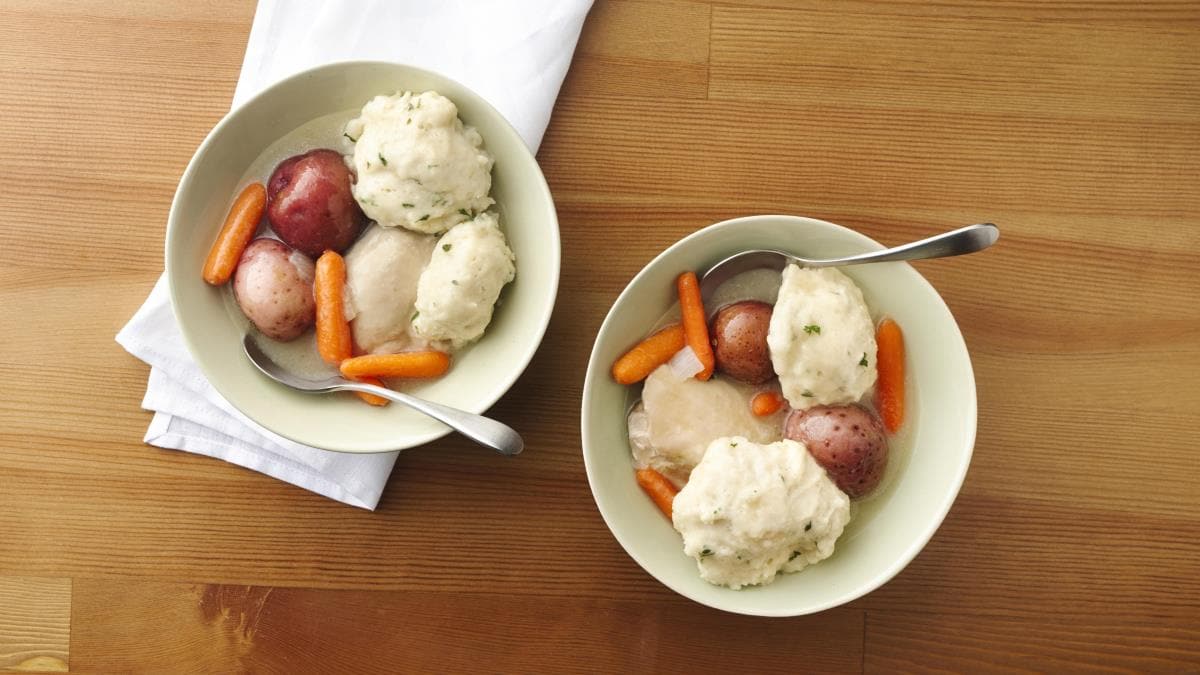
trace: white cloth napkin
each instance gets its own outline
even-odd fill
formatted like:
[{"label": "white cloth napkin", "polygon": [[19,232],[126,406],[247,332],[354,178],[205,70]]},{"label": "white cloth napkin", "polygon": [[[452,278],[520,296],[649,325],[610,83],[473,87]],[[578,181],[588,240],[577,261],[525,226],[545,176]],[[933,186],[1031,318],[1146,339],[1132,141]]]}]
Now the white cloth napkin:
[{"label": "white cloth napkin", "polygon": [[[233,105],[284,77],[319,64],[341,60],[366,59],[394,61],[438,71],[471,87],[499,110],[535,152],[540,143],[592,0],[522,0],[513,3],[484,0],[259,0]],[[115,338],[126,350],[152,367],[142,407],[155,413],[144,439],[150,445],[212,456],[266,474],[351,505],[374,510],[398,454],[353,455],[323,451],[286,440],[253,423],[224,400],[205,379],[185,348],[171,307],[165,278],[160,277],[148,299]]]}]

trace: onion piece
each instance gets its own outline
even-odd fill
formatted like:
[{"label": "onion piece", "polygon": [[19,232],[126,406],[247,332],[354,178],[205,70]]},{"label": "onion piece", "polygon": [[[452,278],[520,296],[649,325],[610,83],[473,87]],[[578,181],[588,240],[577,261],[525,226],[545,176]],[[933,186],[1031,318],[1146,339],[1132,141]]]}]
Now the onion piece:
[{"label": "onion piece", "polygon": [[305,282],[309,284],[313,283],[315,276],[315,264],[313,260],[297,250],[292,249],[288,257],[290,261],[296,269],[301,279]]},{"label": "onion piece", "polygon": [[673,356],[667,365],[673,374],[677,377],[684,379],[693,377],[704,370],[704,366],[690,346],[686,346]]}]

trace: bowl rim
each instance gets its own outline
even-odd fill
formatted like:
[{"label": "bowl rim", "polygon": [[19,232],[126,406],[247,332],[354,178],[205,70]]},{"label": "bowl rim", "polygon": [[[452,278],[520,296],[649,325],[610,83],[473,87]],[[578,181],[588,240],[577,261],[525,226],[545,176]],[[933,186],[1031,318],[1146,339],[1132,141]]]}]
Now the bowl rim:
[{"label": "bowl rim", "polygon": [[762,220],[778,220],[828,227],[848,233],[876,250],[884,248],[880,243],[853,229],[811,217],[779,214],[760,214],[732,218],[705,226],[676,241],[648,262],[627,284],[612,304],[599,329],[589,357],[580,407],[581,431],[581,448],[590,491],[604,521],[610,532],[626,552],[645,572],[676,593],[702,605],[737,614],[771,617],[785,617],[812,614],[846,604],[875,590],[892,579],[914,559],[931,539],[946,517],[960,491],[969,467],[977,434],[977,387],[969,352],[957,321],[939,293],[917,270],[907,263],[901,263],[915,275],[919,283],[926,287],[951,319],[951,326],[964,348],[969,396],[968,437],[950,489],[940,500],[934,516],[900,554],[866,583],[846,591],[826,602],[796,610],[751,610],[732,602],[704,599],[691,595],[686,589],[655,573],[634,549],[630,538],[618,532],[600,495],[589,440],[592,434],[591,423],[586,412],[596,378],[608,377],[609,367],[598,365],[597,360],[601,337],[607,332],[617,306],[623,303],[637,282],[666,257],[712,231],[739,227]]},{"label": "bowl rim", "polygon": [[435,80],[444,81],[460,89],[473,99],[473,106],[485,109],[498,120],[501,132],[517,143],[532,165],[535,179],[527,189],[537,190],[548,205],[549,235],[542,244],[550,267],[550,290],[548,300],[532,318],[537,322],[534,333],[536,338],[528,342],[506,377],[496,378],[504,383],[493,395],[461,409],[480,415],[508,393],[527,368],[543,341],[557,300],[561,273],[561,235],[556,206],[547,182],[534,153],[508,119],[486,99],[473,89],[442,73],[400,62],[372,59],[351,59],[329,62],[302,70],[273,82],[230,109],[213,127],[197,147],[180,178],[172,197],[163,245],[164,269],[172,310],[188,353],[217,393],[255,424],[286,439],[318,449],[353,454],[374,454],[404,450],[440,439],[454,431],[443,424],[438,429],[411,437],[399,443],[379,439],[373,442],[348,443],[338,447],[327,445],[318,446],[286,428],[261,422],[228,397],[212,379],[209,367],[197,355],[196,336],[190,334],[176,309],[180,306],[178,289],[171,263],[171,249],[180,236],[183,218],[180,194],[200,169],[200,160],[234,120],[251,107],[297,81],[328,70],[350,70],[367,67],[391,68]]}]

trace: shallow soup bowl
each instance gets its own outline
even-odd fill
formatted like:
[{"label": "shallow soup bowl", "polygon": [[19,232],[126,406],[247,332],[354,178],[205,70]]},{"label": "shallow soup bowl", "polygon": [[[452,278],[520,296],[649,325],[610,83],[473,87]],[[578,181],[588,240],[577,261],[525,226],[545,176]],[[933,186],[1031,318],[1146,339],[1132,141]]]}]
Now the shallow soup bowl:
[{"label": "shallow soup bowl", "polygon": [[816,612],[849,602],[881,586],[905,567],[930,539],[954,502],[970,462],[976,430],[976,401],[974,377],[964,340],[949,309],[931,285],[907,263],[883,263],[841,268],[862,290],[873,317],[890,316],[903,328],[907,350],[906,415],[903,427],[890,440],[889,466],[877,492],[852,506],[852,518],[830,558],[794,574],[780,574],[772,584],[735,590],[708,584],[699,577],[695,561],[683,554],[681,538],[636,483],[626,428],[626,412],[639,394],[635,388],[618,385],[609,370],[620,355],[643,338],[676,301],[674,279],[688,269],[700,273],[724,257],[749,249],[777,249],[812,258],[832,257],[881,249],[882,245],[850,229],[812,218],[766,215],[732,219],[704,228],[674,244],[644,267],[621,293],[602,324],[588,364],[581,410],[582,449],[589,483],[598,508],[616,539],[636,562],[667,587],[699,603],[731,612],[767,616],[792,616]]},{"label": "shallow soup bowl", "polygon": [[[516,278],[502,292],[492,323],[479,341],[456,354],[449,373],[440,378],[411,385],[406,392],[478,414],[485,411],[513,385],[536,351],[549,320],[557,292],[560,249],[556,211],[543,176],[530,150],[498,111],[465,86],[436,73],[394,63],[358,61],[326,65],[294,75],[262,91],[222,119],[201,144],[182,177],[170,211],[166,244],[166,268],[173,307],[188,349],[217,392],[254,422],[288,439],[319,448],[349,452],[377,452],[409,448],[448,434],[449,428],[404,406],[371,407],[348,394],[316,396],[299,393],[267,379],[252,366],[242,352],[241,339],[249,328],[232,299],[230,287],[211,288],[200,279],[203,263],[247,171],[274,143],[313,120],[339,114],[348,120],[376,95],[435,90],[456,103],[462,122],[479,130],[486,150],[494,156],[492,192],[506,237],[516,257]],[[336,131],[321,143],[313,147],[341,148]]]}]

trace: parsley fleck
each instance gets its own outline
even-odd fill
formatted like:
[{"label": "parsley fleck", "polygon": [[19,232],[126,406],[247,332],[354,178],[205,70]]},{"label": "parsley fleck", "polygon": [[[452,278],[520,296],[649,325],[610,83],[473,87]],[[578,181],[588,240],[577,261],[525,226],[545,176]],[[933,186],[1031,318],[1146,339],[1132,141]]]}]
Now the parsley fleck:
[{"label": "parsley fleck", "polygon": [[458,213],[468,218],[469,218],[473,217],[471,213],[465,209],[459,209]]},{"label": "parsley fleck", "polygon": [[807,397],[810,398],[815,397],[813,393],[807,390],[801,393],[803,397]]},{"label": "parsley fleck", "polygon": [[411,125],[412,121],[412,119],[411,117],[406,119],[406,125]]},{"label": "parsley fleck", "polygon": [[858,363],[859,366],[866,367],[868,366],[867,354],[863,352],[862,357]]},{"label": "parsley fleck", "polygon": [[353,143],[356,143],[358,139],[355,138],[351,136],[347,133],[343,133],[343,136]]},{"label": "parsley fleck", "polygon": [[381,152],[377,155],[379,159],[385,167],[389,164],[388,163],[387,159],[383,156]]},{"label": "parsley fleck", "polygon": [[806,334],[821,334],[821,326],[813,324],[811,325],[805,325],[803,329]]},{"label": "parsley fleck", "polygon": [[420,312],[419,311],[415,311],[411,319],[410,318],[410,322],[415,322],[415,321],[419,316]]},{"label": "parsley fleck", "polygon": [[812,523],[811,521],[805,525],[804,531],[807,532],[811,530],[812,528]]},{"label": "parsley fleck", "polygon": [[713,551],[708,548],[704,548],[700,554],[700,558],[704,558],[713,555]]},{"label": "parsley fleck", "polygon": [[791,555],[788,560],[788,562],[790,562],[801,555],[801,551],[793,551]]},{"label": "parsley fleck", "polygon": [[456,286],[458,285],[458,281],[456,280],[452,280],[452,285]]},{"label": "parsley fleck", "polygon": [[730,447],[737,447],[739,443],[735,442],[730,442]]},{"label": "parsley fleck", "polygon": [[443,244],[441,249],[445,252],[449,252],[452,248],[452,244]]},{"label": "parsley fleck", "polygon": [[413,208],[414,206],[414,204],[408,203],[402,203],[402,207],[407,208]]},{"label": "parsley fleck", "polygon": [[422,222],[427,220],[430,218],[430,214],[426,214],[419,218],[417,222]]}]

